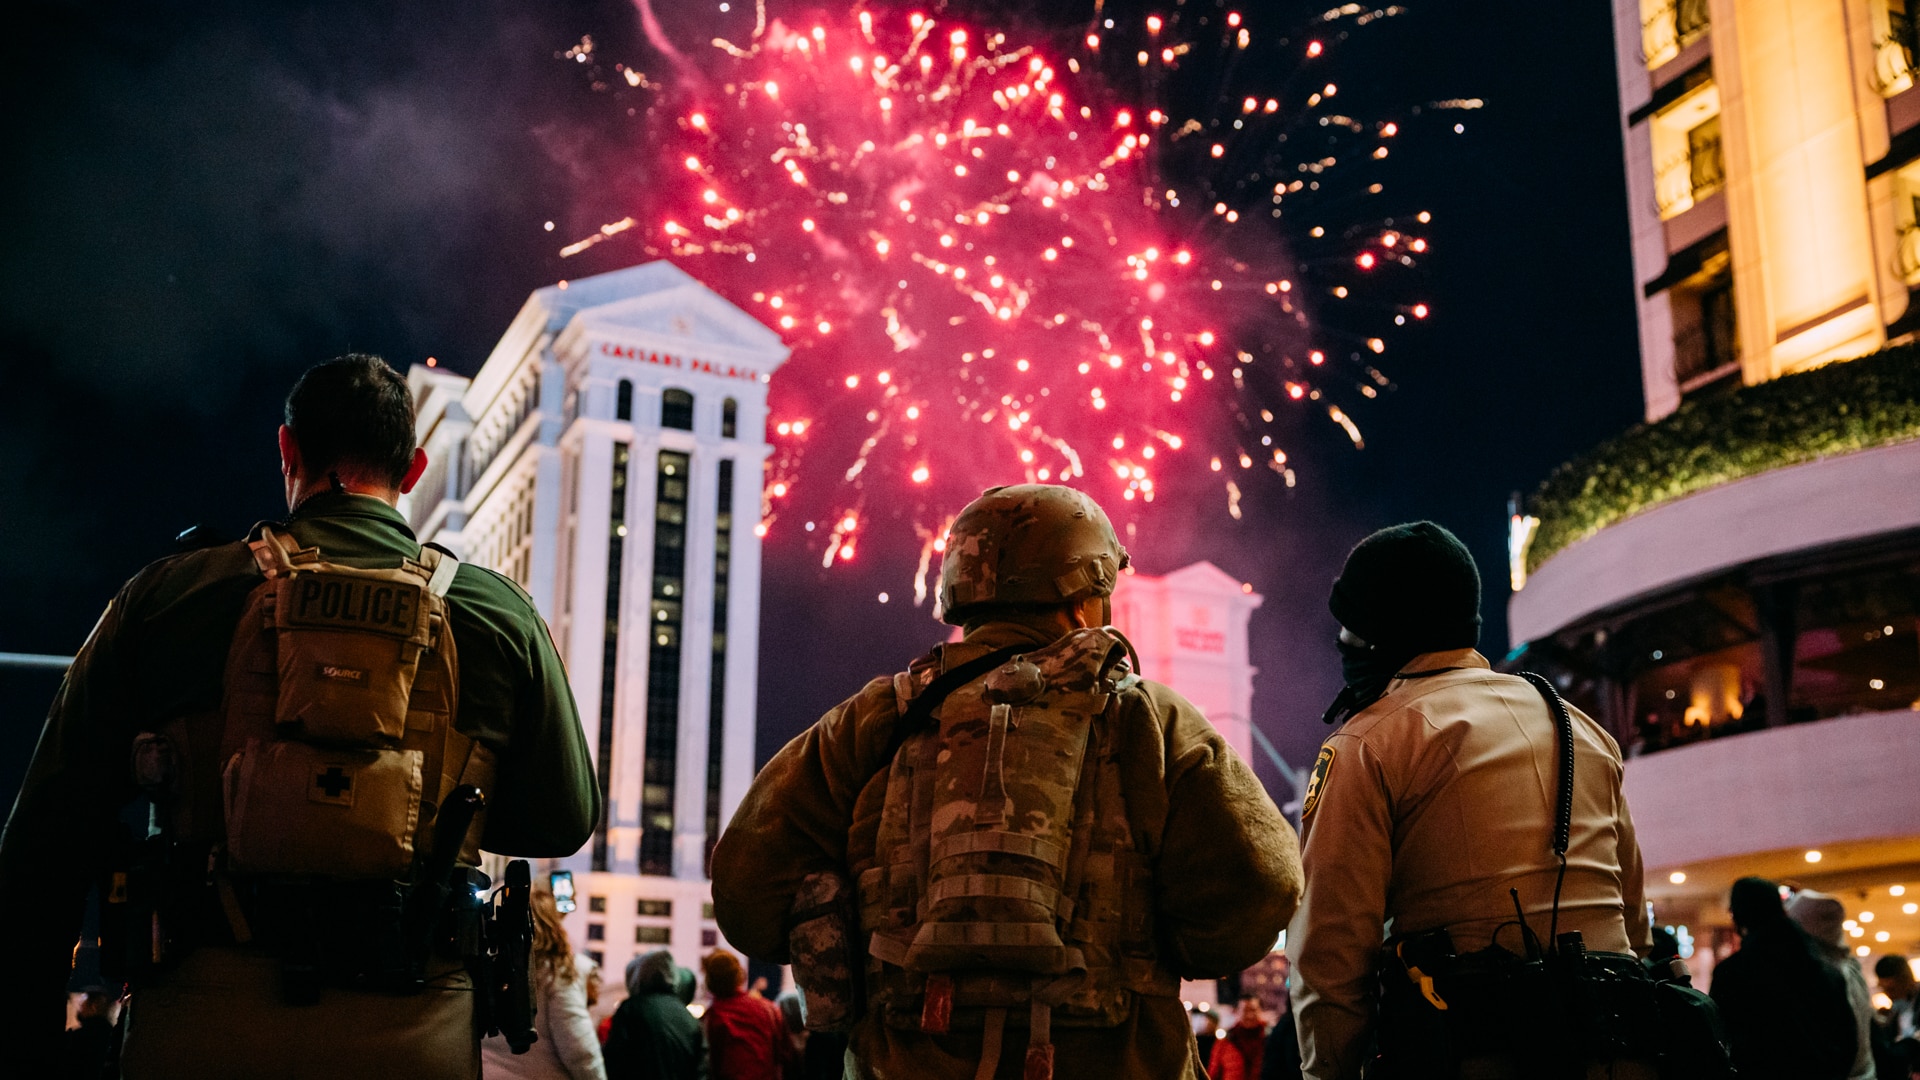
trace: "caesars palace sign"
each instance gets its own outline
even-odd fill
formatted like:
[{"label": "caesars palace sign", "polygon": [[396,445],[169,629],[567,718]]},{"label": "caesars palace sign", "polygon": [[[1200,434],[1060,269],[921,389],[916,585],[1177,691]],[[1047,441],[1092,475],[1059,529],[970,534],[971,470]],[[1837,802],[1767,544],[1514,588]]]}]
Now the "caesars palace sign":
[{"label": "caesars palace sign", "polygon": [[713,376],[752,382],[769,382],[766,375],[745,367],[695,358],[691,359],[664,352],[603,341],[599,345],[599,352],[603,355]]}]

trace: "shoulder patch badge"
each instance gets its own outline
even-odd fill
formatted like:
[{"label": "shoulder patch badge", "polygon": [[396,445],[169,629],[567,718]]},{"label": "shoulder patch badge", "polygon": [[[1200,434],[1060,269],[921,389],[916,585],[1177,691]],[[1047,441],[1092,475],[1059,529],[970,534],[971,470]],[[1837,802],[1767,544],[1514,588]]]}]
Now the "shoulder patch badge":
[{"label": "shoulder patch badge", "polygon": [[1323,791],[1326,780],[1336,755],[1336,750],[1332,745],[1322,746],[1310,775],[1303,801],[1301,812],[1302,820],[1313,813]]}]

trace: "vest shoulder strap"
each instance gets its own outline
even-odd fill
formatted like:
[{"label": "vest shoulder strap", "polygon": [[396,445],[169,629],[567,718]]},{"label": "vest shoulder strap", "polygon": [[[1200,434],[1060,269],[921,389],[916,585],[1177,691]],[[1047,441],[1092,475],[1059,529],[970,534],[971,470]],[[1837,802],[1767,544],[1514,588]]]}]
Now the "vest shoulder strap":
[{"label": "vest shoulder strap", "polygon": [[255,529],[248,541],[248,546],[257,566],[265,577],[272,579],[300,569],[316,565],[322,560],[318,547],[300,548],[290,534],[276,530],[269,524],[262,524]]},{"label": "vest shoulder strap", "polygon": [[422,546],[416,561],[426,571],[428,591],[436,597],[445,598],[457,572],[459,560],[443,547],[429,543]]}]

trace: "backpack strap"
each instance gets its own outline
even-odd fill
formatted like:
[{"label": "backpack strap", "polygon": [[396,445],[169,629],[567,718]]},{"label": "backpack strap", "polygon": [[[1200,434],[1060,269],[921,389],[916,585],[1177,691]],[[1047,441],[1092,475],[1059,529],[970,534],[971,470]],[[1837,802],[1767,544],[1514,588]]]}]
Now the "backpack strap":
[{"label": "backpack strap", "polygon": [[953,692],[983,676],[1006,661],[1026,650],[1025,646],[1009,646],[989,653],[943,672],[915,697],[896,721],[886,757],[889,762],[896,756],[906,740],[926,727],[932,718],[932,714]]},{"label": "backpack strap", "polygon": [[263,523],[257,526],[247,543],[257,566],[266,578],[272,579],[318,563],[321,557],[318,547],[300,548],[290,534],[276,530],[271,524]]}]

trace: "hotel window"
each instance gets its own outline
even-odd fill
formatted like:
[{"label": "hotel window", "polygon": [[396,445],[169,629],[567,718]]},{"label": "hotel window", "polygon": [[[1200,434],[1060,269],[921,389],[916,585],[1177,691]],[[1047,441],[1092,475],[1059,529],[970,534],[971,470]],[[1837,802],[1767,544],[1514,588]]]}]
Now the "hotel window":
[{"label": "hotel window", "polygon": [[[1699,588],[1612,628],[1605,645],[1607,662],[1619,665],[1632,726],[1624,743],[1631,752],[1644,752],[1765,727],[1771,722],[1797,724],[1862,713],[1910,713],[1920,702],[1920,570],[1869,563],[1856,568],[1817,566],[1803,577],[1743,587],[1731,582]],[[1782,703],[1768,703],[1769,685],[1783,692]]]},{"label": "hotel window", "polygon": [[725,729],[728,609],[733,498],[734,464],[733,460],[722,460],[718,467],[712,644],[709,707],[708,755],[705,780],[705,862],[710,865],[712,852],[720,833],[721,787]]},{"label": "hotel window", "polygon": [[1640,0],[1643,30],[1642,51],[1648,69],[1656,68],[1678,57],[1681,52],[1706,35],[1710,29],[1709,0]]},{"label": "hotel window", "polygon": [[1690,396],[1710,388],[1716,390],[1738,386],[1740,351],[1729,251],[1722,240],[1702,258],[1700,270],[1672,287],[1669,294],[1674,346],[1674,373],[1682,394]]},{"label": "hotel window", "polygon": [[622,379],[618,384],[616,395],[616,419],[625,421],[632,420],[632,411],[633,386],[631,381]]},{"label": "hotel window", "polygon": [[1894,193],[1893,206],[1897,231],[1894,257],[1895,269],[1905,284],[1911,287],[1920,286],[1920,159],[1900,168],[1894,177]]},{"label": "hotel window", "polygon": [[589,923],[587,927],[587,939],[593,941],[603,941],[605,938],[605,928],[604,924],[598,923]]},{"label": "hotel window", "polygon": [[641,944],[656,944],[665,945],[671,943],[671,932],[669,927],[663,926],[637,926],[635,933],[635,942]]},{"label": "hotel window", "polygon": [[662,450],[658,462],[647,698],[642,789],[640,861],[641,873],[671,875],[672,866],[680,694],[682,604],[684,599],[685,539],[691,461],[686,454]]},{"label": "hotel window", "polygon": [[668,388],[663,392],[661,426],[667,428],[692,431],[693,427],[693,418],[694,396],[688,391],[676,388]]},{"label": "hotel window", "polygon": [[1890,97],[1913,88],[1916,45],[1920,45],[1920,27],[1916,27],[1916,14],[1920,14],[1920,5],[1913,0],[1886,0],[1882,3],[1869,5],[1874,49],[1873,70],[1869,80],[1883,96]]},{"label": "hotel window", "polygon": [[613,468],[610,497],[610,532],[608,544],[600,700],[596,764],[597,779],[602,793],[602,817],[593,840],[593,870],[608,870],[608,817],[611,813],[610,785],[613,756],[613,736],[615,725],[615,692],[617,684],[619,621],[624,542],[626,535],[627,484],[630,449],[626,443],[616,443],[613,448]]},{"label": "hotel window", "polygon": [[1664,219],[1675,217],[1719,191],[1725,180],[1724,157],[1721,144],[1720,103],[1717,87],[1707,82],[1653,116],[1651,132],[1656,184],[1655,194],[1660,216]]},{"label": "hotel window", "polygon": [[589,896],[589,911],[592,913],[604,913],[606,910],[606,898],[603,896]]},{"label": "hotel window", "polygon": [[1791,594],[1794,630],[1789,721],[1873,712],[1910,712],[1920,709],[1920,571],[1905,567],[1832,575],[1802,583]]},{"label": "hotel window", "polygon": [[639,899],[636,903],[636,912],[637,916],[656,917],[671,917],[673,904],[671,900],[645,899]]},{"label": "hotel window", "polygon": [[730,397],[723,401],[721,432],[722,438],[736,438],[737,418],[737,401]]}]

